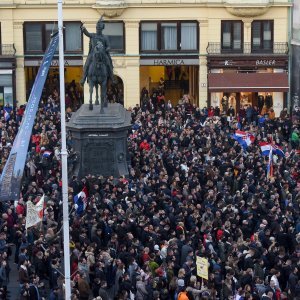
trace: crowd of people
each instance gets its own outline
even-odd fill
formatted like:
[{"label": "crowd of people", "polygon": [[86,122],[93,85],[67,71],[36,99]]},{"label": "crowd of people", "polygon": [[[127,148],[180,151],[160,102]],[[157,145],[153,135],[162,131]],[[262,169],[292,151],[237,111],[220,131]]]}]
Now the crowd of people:
[{"label": "crowd of people", "polygon": [[[278,118],[256,115],[250,119],[238,117],[228,118],[226,113],[217,115],[209,113],[209,109],[194,107],[186,97],[176,106],[148,101],[131,109],[132,117],[132,129],[128,134],[128,146],[130,158],[129,175],[118,178],[105,178],[99,174],[91,174],[83,178],[69,177],[70,241],[71,258],[72,299],[137,300],[229,299],[236,300],[257,299],[266,300],[289,299],[300,299],[300,178],[299,133],[300,111],[297,107],[290,116],[285,110]],[[64,290],[62,232],[62,210],[60,144],[60,116],[58,96],[53,94],[41,101],[30,143],[20,198],[13,203],[0,202],[0,299],[10,299],[7,289],[12,262],[17,265],[21,299],[43,299],[58,300],[63,299]],[[1,139],[0,148],[1,160],[0,173],[4,166],[26,107],[9,110],[10,118],[6,122],[3,117],[0,123]],[[26,205],[27,201],[38,202],[42,195],[46,195],[43,221],[25,231]],[[272,177],[266,177],[268,158],[260,154],[259,141],[274,143],[283,149],[285,157],[273,156],[274,170]],[[245,150],[231,136],[237,128],[255,135],[255,142]],[[73,200],[83,189],[87,190],[87,205],[83,213],[78,213]],[[208,259],[208,280],[197,275],[196,256]],[[72,141],[68,139],[69,155],[72,155]]]}]

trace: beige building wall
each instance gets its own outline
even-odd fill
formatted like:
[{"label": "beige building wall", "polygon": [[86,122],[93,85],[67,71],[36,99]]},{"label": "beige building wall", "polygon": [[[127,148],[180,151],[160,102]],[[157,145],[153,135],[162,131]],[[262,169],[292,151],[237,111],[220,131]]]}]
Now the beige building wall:
[{"label": "beige building wall", "polygon": [[[139,21],[148,20],[197,20],[199,24],[200,39],[199,52],[199,105],[202,107],[207,105],[207,69],[206,48],[209,42],[219,43],[221,39],[221,20],[244,20],[244,42],[251,42],[251,21],[259,19],[274,19],[274,42],[288,42],[288,10],[289,4],[288,0],[274,1],[251,0],[246,1],[226,0],[214,0],[212,5],[211,1],[197,0],[87,0],[64,0],[63,12],[65,21],[82,21],[89,31],[95,32],[95,25],[101,14],[105,15],[105,20],[119,20],[125,22],[125,54],[113,56],[114,71],[124,82],[124,98],[126,107],[133,106],[139,102],[140,86]],[[17,51],[17,68],[16,72],[17,100],[21,103],[26,102],[23,38],[23,23],[27,21],[53,21],[57,19],[57,0],[0,0],[0,19],[2,31],[2,43],[14,43]],[[85,61],[88,50],[88,38],[84,37],[84,52],[83,61]],[[85,84],[84,92],[86,103],[88,100],[88,88]]]}]

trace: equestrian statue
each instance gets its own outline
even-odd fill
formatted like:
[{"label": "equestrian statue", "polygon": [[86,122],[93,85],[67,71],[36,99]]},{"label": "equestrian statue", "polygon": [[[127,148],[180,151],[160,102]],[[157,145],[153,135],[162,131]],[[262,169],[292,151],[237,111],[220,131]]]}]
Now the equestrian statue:
[{"label": "equestrian statue", "polygon": [[89,109],[93,111],[93,105],[92,101],[93,89],[95,88],[96,92],[96,96],[95,105],[99,105],[99,96],[98,89],[100,84],[101,88],[101,108],[100,113],[104,113],[104,107],[107,107],[107,99],[106,95],[107,91],[107,83],[109,79],[114,83],[113,66],[111,57],[109,52],[110,48],[108,39],[102,32],[105,26],[103,19],[103,15],[99,20],[96,25],[96,33],[89,33],[87,29],[82,25],[81,28],[82,32],[90,39],[89,46],[89,51],[87,59],[84,66],[84,71],[83,76],[80,82],[83,86],[86,80],[89,85],[89,91],[90,95],[89,104]]}]

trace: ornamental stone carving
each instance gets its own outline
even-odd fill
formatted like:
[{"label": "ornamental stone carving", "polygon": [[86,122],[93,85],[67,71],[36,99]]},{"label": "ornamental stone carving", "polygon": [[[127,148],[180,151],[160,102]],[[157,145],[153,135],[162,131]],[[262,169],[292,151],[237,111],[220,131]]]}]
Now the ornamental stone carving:
[{"label": "ornamental stone carving", "polygon": [[248,18],[255,17],[265,14],[269,9],[269,6],[263,6],[261,7],[226,7],[226,10],[231,14],[237,17],[244,17]]},{"label": "ornamental stone carving", "polygon": [[125,68],[125,60],[123,59],[113,59],[113,64],[115,68]]},{"label": "ornamental stone carving", "polygon": [[94,8],[98,11],[100,15],[104,15],[105,17],[112,18],[118,17],[122,14],[126,7],[125,6],[125,0],[97,0],[95,5]]},{"label": "ornamental stone carving", "polygon": [[13,22],[13,28],[16,29],[23,29],[23,22],[20,22],[16,21],[18,22]]}]

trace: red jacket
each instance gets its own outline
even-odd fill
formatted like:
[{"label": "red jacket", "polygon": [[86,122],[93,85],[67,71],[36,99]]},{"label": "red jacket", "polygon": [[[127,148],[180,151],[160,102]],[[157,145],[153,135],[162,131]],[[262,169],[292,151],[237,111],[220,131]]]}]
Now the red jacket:
[{"label": "red jacket", "polygon": [[216,234],[216,238],[219,242],[222,238],[223,236],[223,232],[224,233],[222,229],[218,229]]},{"label": "red jacket", "polygon": [[141,150],[144,150],[149,151],[150,149],[150,145],[146,142],[141,142],[140,147]]},{"label": "red jacket", "polygon": [[17,215],[24,215],[25,213],[25,206],[21,204],[19,204],[17,205],[15,210]]}]

